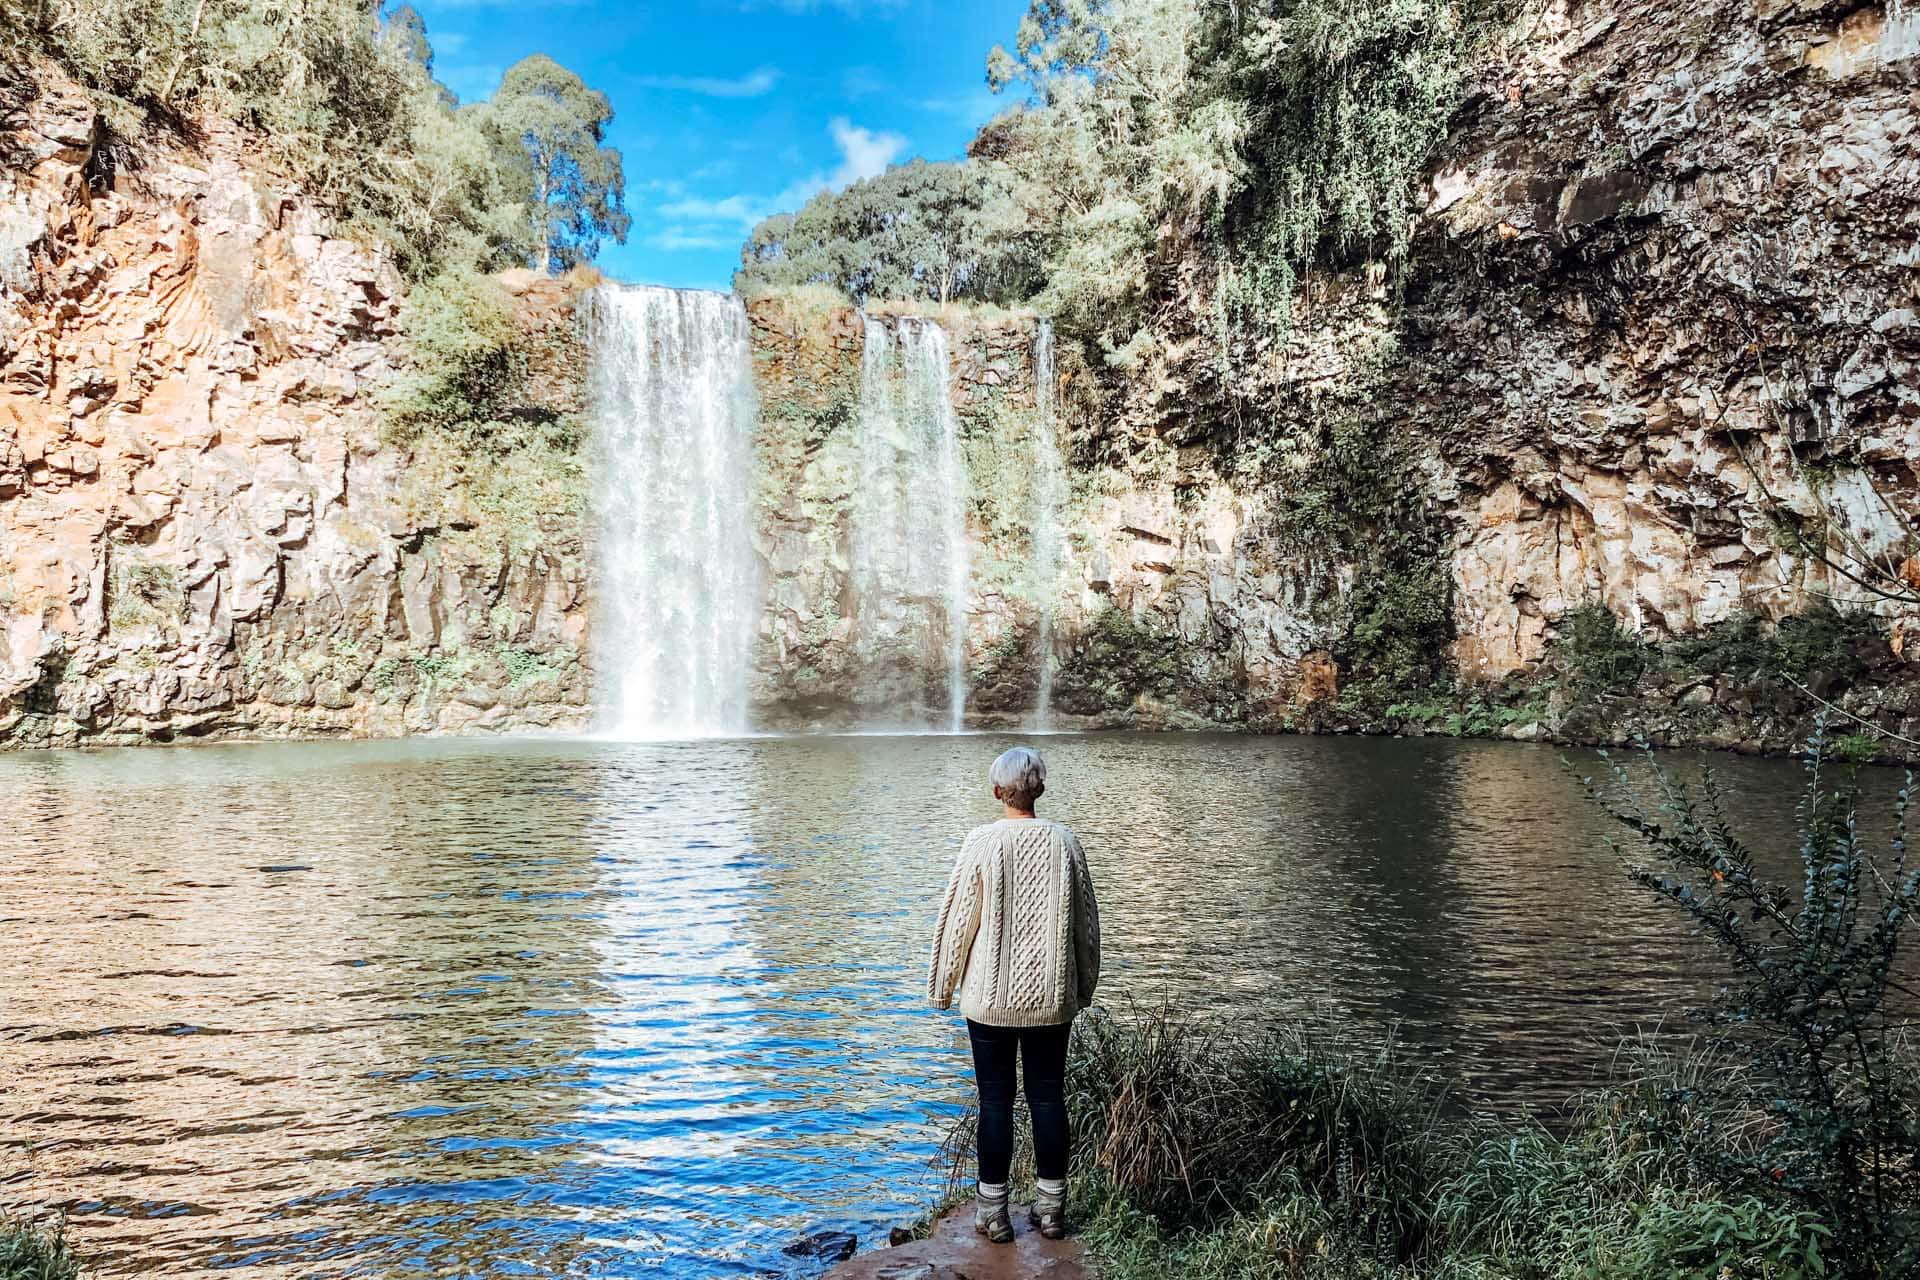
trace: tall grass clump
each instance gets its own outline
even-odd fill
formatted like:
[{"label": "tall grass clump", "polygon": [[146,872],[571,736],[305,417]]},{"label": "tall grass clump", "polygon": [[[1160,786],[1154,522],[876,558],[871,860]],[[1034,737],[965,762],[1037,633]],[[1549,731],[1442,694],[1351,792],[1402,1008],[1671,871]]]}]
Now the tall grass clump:
[{"label": "tall grass clump", "polygon": [[1384,1258],[1413,1257],[1423,1249],[1429,1223],[1421,1209],[1441,1173],[1436,1122],[1443,1095],[1436,1083],[1404,1069],[1391,1046],[1365,1051],[1329,1034],[1299,1025],[1242,1035],[1182,1022],[1162,1012],[1122,1022],[1096,1012],[1078,1027],[1068,1075],[1068,1101],[1076,1135],[1076,1167],[1090,1180],[1089,1190],[1115,1208],[1170,1232],[1204,1230],[1240,1215],[1292,1205],[1287,1215],[1298,1226],[1314,1222]]},{"label": "tall grass clump", "polygon": [[79,1262],[67,1244],[62,1222],[39,1223],[26,1219],[0,1214],[0,1280],[77,1280],[82,1273]]}]

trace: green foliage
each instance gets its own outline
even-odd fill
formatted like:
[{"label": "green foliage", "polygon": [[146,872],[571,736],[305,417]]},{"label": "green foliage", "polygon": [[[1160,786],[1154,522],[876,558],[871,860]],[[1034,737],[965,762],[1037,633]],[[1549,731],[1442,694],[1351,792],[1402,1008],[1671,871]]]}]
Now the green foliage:
[{"label": "green foliage", "polygon": [[1161,1014],[1120,1022],[1096,1012],[1077,1027],[1069,1068],[1077,1205],[1102,1275],[1114,1280],[1154,1280],[1169,1275],[1230,1280],[1677,1280],[1699,1276],[1805,1280],[1832,1275],[1898,1275],[1893,1257],[1860,1259],[1851,1271],[1825,1219],[1785,1197],[1724,1187],[1702,1175],[1685,1134],[1700,1121],[1698,1099],[1678,1097],[1681,1087],[1739,1075],[1711,1058],[1669,1059],[1595,1097],[1561,1128],[1470,1118],[1444,1105],[1444,1095],[1387,1049],[1363,1050],[1298,1027],[1254,1038],[1215,1035]]},{"label": "green foliage", "polygon": [[154,561],[127,546],[117,546],[111,558],[108,618],[113,628],[125,630],[178,622],[185,614],[186,600],[174,566]]},{"label": "green foliage", "polygon": [[536,480],[553,465],[549,458],[572,459],[585,440],[582,425],[572,414],[557,412],[538,403],[529,386],[532,335],[523,332],[516,319],[512,299],[498,280],[467,271],[444,271],[418,283],[409,291],[402,312],[402,328],[408,345],[409,363],[379,390],[388,436],[399,443],[414,444],[430,434],[457,447],[467,457],[497,459],[513,455],[515,475],[496,475],[472,491],[477,506],[514,499],[523,481]]},{"label": "green foliage", "polygon": [[1127,709],[1142,694],[1158,699],[1170,699],[1180,691],[1181,675],[1176,642],[1141,625],[1128,611],[1110,606],[1098,613],[1075,642],[1073,657],[1061,665],[1053,691],[1055,705],[1070,714],[1091,715]]},{"label": "green foliage", "polygon": [[1729,675],[1741,679],[1783,679],[1826,686],[1853,681],[1865,672],[1873,655],[1885,652],[1886,638],[1880,621],[1865,611],[1843,612],[1824,600],[1804,614],[1788,617],[1773,626],[1757,615],[1746,613],[1693,635],[1670,642],[1664,648],[1668,664],[1686,671]]},{"label": "green foliage", "polygon": [[1439,561],[1422,559],[1400,569],[1390,569],[1357,579],[1349,599],[1350,624],[1343,657],[1362,683],[1387,690],[1418,688],[1441,675],[1454,634],[1450,575]]},{"label": "green foliage", "polygon": [[410,367],[381,389],[382,403],[392,430],[405,440],[431,429],[445,432],[473,445],[491,442],[505,434],[507,410],[524,372],[510,295],[497,281],[471,272],[449,270],[420,283],[409,292],[401,317],[411,359]]},{"label": "green foliage", "polygon": [[1363,1052],[1299,1026],[1245,1038],[1204,1031],[1163,1013],[1122,1024],[1096,1012],[1077,1024],[1067,1084],[1079,1166],[1118,1204],[1169,1231],[1204,1229],[1275,1200],[1311,1200],[1324,1221],[1350,1239],[1365,1241],[1372,1256],[1411,1258],[1422,1249],[1428,1225],[1420,1211],[1438,1177],[1435,1114],[1441,1096],[1429,1081],[1404,1071],[1391,1051]]},{"label": "green foliage", "polygon": [[31,0],[0,7],[0,67],[30,83],[36,57],[54,60],[95,95],[108,130],[131,142],[145,129],[214,117],[230,120],[264,140],[266,157],[290,179],[334,204],[347,227],[387,244],[410,277],[442,268],[490,270],[516,262],[575,261],[592,253],[603,235],[625,236],[619,153],[596,145],[610,112],[604,100],[542,56],[513,67],[496,101],[463,107],[432,76],[432,51],[423,20],[410,5],[381,18],[382,5],[350,0]]},{"label": "green foliage", "polygon": [[1750,1196],[1731,1201],[1698,1200],[1648,1204],[1639,1216],[1627,1263],[1590,1264],[1581,1274],[1594,1280],[1617,1277],[1651,1280],[1687,1280],[1702,1276],[1751,1276],[1759,1280],[1798,1280],[1831,1274],[1824,1252],[1832,1232],[1811,1214],[1774,1206]]},{"label": "green foliage", "polygon": [[1397,268],[1405,261],[1421,171],[1445,131],[1474,51],[1514,6],[1497,3],[1467,6],[1444,0],[1271,0],[1237,21],[1223,21],[1207,34],[1218,51],[1217,110],[1238,126],[1242,181],[1212,209],[1227,313],[1257,333],[1285,328],[1297,273],[1319,258],[1361,255]]},{"label": "green foliage", "polygon": [[0,1280],[77,1280],[82,1273],[80,1264],[65,1240],[64,1223],[58,1220],[43,1225],[10,1216],[0,1216]]},{"label": "green foliage", "polygon": [[508,673],[511,683],[516,687],[551,678],[559,673],[559,668],[549,662],[546,656],[523,647],[501,646],[497,652],[497,657]]},{"label": "green foliage", "polygon": [[1920,1267],[1920,1082],[1902,1046],[1889,1000],[1920,891],[1920,872],[1906,866],[1905,817],[1912,780],[1897,795],[1891,842],[1878,849],[1859,831],[1856,776],[1823,767],[1824,735],[1816,735],[1809,755],[1807,791],[1801,809],[1798,882],[1775,881],[1764,874],[1727,819],[1711,772],[1697,796],[1657,768],[1662,799],[1653,813],[1638,803],[1615,809],[1615,816],[1640,839],[1646,862],[1632,878],[1682,914],[1717,947],[1737,979],[1709,1012],[1729,1049],[1752,1063],[1751,1072],[1688,1091],[1695,1120],[1683,1133],[1693,1159],[1725,1187],[1812,1215],[1831,1230],[1838,1274],[1874,1276],[1880,1263]]},{"label": "green foliage", "polygon": [[1864,733],[1854,733],[1835,738],[1829,745],[1829,753],[1832,759],[1843,764],[1858,764],[1871,762],[1878,753],[1878,745],[1874,736]]},{"label": "green foliage", "polygon": [[1824,601],[1807,613],[1782,620],[1772,636],[1771,666],[1774,672],[1804,682],[1819,674],[1829,681],[1854,679],[1866,670],[1868,655],[1885,649],[1885,638],[1880,621],[1865,611],[1843,612]]},{"label": "green foliage", "polygon": [[1314,261],[1360,255],[1394,264],[1404,259],[1420,173],[1457,102],[1472,55],[1512,8],[1512,0],[1463,7],[1446,0],[1269,0],[1249,5],[1220,5],[1201,0],[1033,0],[1010,50],[995,48],[987,72],[996,90],[1024,86],[1026,101],[982,127],[961,164],[912,162],[756,226],[735,282],[746,292],[827,283],[851,296],[1029,300],[1119,367],[1133,367],[1159,346],[1154,335],[1171,293],[1208,294],[1223,362],[1284,329],[1296,276]]},{"label": "green foliage", "polygon": [[1627,631],[1606,605],[1590,600],[1570,612],[1559,622],[1559,633],[1551,647],[1555,658],[1567,668],[1572,686],[1590,692],[1627,690],[1652,667],[1657,652]]},{"label": "green foliage", "polygon": [[1393,422],[1367,408],[1329,404],[1295,437],[1259,440],[1234,460],[1272,493],[1279,538],[1289,550],[1311,564],[1351,566],[1353,577],[1342,601],[1335,655],[1348,677],[1348,700],[1362,706],[1381,705],[1408,691],[1430,687],[1446,680],[1454,629],[1451,570],[1445,555],[1446,530],[1416,475],[1413,445]]},{"label": "green foliage", "polygon": [[987,165],[931,163],[917,159],[838,191],[821,192],[795,213],[774,215],[756,226],[744,247],[735,285],[742,293],[759,294],[810,285],[826,285],[858,303],[873,299],[923,299],[943,304],[959,299],[1004,303],[1028,297],[1037,285],[1039,245],[1004,180]]},{"label": "green foliage", "polygon": [[1011,49],[994,50],[988,76],[997,89],[1023,82],[1031,93],[1029,105],[988,125],[972,149],[1006,165],[1018,194],[1050,236],[1049,280],[1042,301],[1069,329],[1096,339],[1114,364],[1131,365],[1147,350],[1156,294],[1195,256],[1211,267],[1222,353],[1285,328],[1296,275],[1314,260],[1360,254],[1395,264],[1404,259],[1420,171],[1447,124],[1473,53],[1512,11],[1508,2],[1463,7],[1448,0],[1268,0],[1246,5],[1216,5],[1197,0],[1034,0]]},{"label": "green foliage", "polygon": [[624,183],[622,159],[618,150],[605,146],[605,131],[614,114],[609,100],[545,54],[534,54],[511,67],[484,112],[483,127],[502,143],[502,164],[519,176],[518,187],[524,191],[533,250],[532,264],[544,274],[591,260],[605,237],[623,242],[631,222],[623,207]]}]

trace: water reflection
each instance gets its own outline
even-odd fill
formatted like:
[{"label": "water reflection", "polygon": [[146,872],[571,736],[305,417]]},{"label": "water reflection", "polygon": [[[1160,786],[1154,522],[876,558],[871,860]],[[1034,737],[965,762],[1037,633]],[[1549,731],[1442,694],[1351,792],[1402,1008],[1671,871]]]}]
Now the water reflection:
[{"label": "water reflection", "polygon": [[[0,921],[12,943],[0,957],[0,1200],[65,1207],[103,1274],[407,1275],[759,1274],[793,1231],[820,1224],[871,1233],[917,1210],[936,1180],[927,1163],[966,1086],[964,1036],[922,1008],[923,942],[959,833],[992,813],[980,781],[1001,737],[762,740],[692,744],[508,743],[371,744],[12,756],[0,760]],[[1045,741],[1057,786],[1049,810],[1079,827],[1094,860],[1109,943],[1108,1003],[1167,1001],[1247,1024],[1308,1011],[1375,1038],[1391,1026],[1486,1102],[1551,1101],[1588,1082],[1609,1028],[1697,1002],[1708,986],[1704,956],[1674,921],[1624,887],[1605,829],[1554,752],[1477,743],[1057,735]],[[1729,761],[1732,789],[1753,830],[1786,850],[1795,780],[1791,764]]]}]

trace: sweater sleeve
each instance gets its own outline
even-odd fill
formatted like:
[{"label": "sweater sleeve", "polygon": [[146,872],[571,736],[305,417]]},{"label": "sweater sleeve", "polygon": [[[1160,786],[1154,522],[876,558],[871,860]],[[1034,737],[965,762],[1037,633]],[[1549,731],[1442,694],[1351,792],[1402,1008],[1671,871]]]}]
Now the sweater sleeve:
[{"label": "sweater sleeve", "polygon": [[1078,1004],[1083,1008],[1090,1006],[1099,981],[1101,964],[1101,948],[1099,914],[1093,881],[1083,851],[1076,837],[1069,833],[1069,847],[1073,873],[1074,896],[1073,927],[1076,963]]},{"label": "sweater sleeve", "polygon": [[951,1007],[955,992],[961,982],[981,913],[981,889],[977,861],[973,856],[973,842],[969,839],[955,865],[946,888],[934,935],[928,975],[928,997],[934,1008],[944,1010]]}]

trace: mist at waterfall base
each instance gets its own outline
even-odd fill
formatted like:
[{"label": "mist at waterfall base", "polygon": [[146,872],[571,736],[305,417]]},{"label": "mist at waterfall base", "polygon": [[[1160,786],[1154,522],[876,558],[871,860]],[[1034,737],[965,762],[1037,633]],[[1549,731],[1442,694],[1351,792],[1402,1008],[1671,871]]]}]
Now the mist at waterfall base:
[{"label": "mist at waterfall base", "polygon": [[[7,903],[0,1122],[7,1201],[65,1209],[76,1244],[101,1276],[610,1276],[700,1279],[804,1272],[780,1248],[813,1228],[854,1230],[867,1247],[926,1210],[943,1184],[931,1161],[972,1088],[963,1024],[925,1007],[925,947],[959,836],[994,813],[983,771],[1011,735],[758,738],[677,743],[437,740],[0,754],[0,901]],[[1457,1076],[1476,1104],[1555,1106],[1610,1061],[1610,1028],[1698,1006],[1712,982],[1702,943],[1624,881],[1607,826],[1553,750],[1471,741],[1108,734],[1051,738],[1049,812],[1080,830],[1097,878],[1107,947],[1102,1003],[1174,1006],[1250,1029],[1282,1016],[1328,1017],[1360,1045],[1395,1035],[1418,1062]],[[1732,757],[1715,763],[1750,841],[1791,858],[1796,765]],[[1875,813],[1899,779],[1890,769],[1870,778]]]},{"label": "mist at waterfall base", "polygon": [[[752,733],[748,691],[763,589],[754,550],[754,435],[760,422],[752,383],[751,325],[740,298],[713,292],[609,284],[594,291],[588,309],[596,483],[593,496],[596,575],[593,659],[604,736],[642,742]],[[906,704],[870,706],[855,729],[961,733],[968,723],[968,615],[972,604],[968,484],[947,333],[933,318],[865,317],[856,436],[859,481],[849,500],[852,651],[879,689],[898,688],[916,670],[943,672],[943,705],[925,709]],[[1007,461],[1033,470],[1031,525],[1040,660],[1031,728],[1051,728],[1053,607],[1064,563],[1061,518],[1067,484],[1053,401],[1055,382],[1051,325],[1037,321],[1032,370],[1038,423],[1031,455]]]}]

